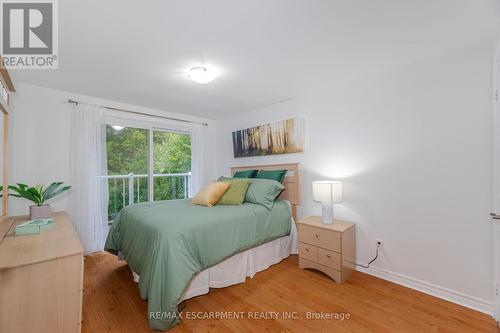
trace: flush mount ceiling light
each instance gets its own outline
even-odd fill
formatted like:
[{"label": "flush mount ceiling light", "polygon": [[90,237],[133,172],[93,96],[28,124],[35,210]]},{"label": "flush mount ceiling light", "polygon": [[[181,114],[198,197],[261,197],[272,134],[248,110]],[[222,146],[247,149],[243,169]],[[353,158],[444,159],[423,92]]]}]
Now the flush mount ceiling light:
[{"label": "flush mount ceiling light", "polygon": [[216,74],[212,69],[206,67],[200,66],[196,66],[198,67],[194,67],[190,68],[187,74],[187,77],[193,81],[200,84],[207,84],[211,82],[215,79],[217,75]]}]

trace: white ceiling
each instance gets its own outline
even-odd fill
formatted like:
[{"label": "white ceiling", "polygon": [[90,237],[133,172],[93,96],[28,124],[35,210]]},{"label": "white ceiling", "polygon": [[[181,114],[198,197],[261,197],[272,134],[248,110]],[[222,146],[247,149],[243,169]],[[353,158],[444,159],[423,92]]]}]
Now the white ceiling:
[{"label": "white ceiling", "polygon": [[[59,69],[54,71],[40,70],[11,71],[14,80],[137,105],[213,118],[219,118],[246,111],[292,97],[320,82],[335,82],[403,65],[444,52],[495,37],[500,28],[500,1],[496,0],[200,0],[153,0],[149,1],[113,0],[60,0],[59,4],[60,18]],[[221,75],[210,85],[198,85],[185,78],[184,69],[197,64],[212,65]]]}]

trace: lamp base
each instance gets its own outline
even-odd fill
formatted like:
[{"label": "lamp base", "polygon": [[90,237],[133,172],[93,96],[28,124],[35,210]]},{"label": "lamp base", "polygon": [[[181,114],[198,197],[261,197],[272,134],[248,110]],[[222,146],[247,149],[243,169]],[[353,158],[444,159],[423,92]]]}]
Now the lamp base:
[{"label": "lamp base", "polygon": [[334,210],[333,203],[331,203],[325,202],[327,203],[322,203],[322,222],[325,224],[333,224],[334,216]]}]

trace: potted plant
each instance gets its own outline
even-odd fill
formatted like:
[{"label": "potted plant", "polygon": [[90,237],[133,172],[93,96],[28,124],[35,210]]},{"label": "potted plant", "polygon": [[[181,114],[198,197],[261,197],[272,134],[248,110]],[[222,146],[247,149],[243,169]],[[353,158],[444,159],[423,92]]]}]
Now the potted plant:
[{"label": "potted plant", "polygon": [[10,185],[9,189],[15,192],[8,194],[14,197],[23,198],[33,202],[35,205],[30,206],[30,220],[36,219],[51,218],[51,210],[50,205],[46,204],[46,201],[70,189],[72,186],[62,186],[63,182],[54,182],[46,188],[42,185],[38,185],[31,187],[25,184],[18,183],[16,185]]}]

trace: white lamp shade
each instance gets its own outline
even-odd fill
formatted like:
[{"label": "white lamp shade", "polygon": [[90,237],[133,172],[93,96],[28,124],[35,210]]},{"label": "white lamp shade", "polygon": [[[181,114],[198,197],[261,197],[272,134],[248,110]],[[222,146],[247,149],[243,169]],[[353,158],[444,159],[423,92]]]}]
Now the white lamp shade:
[{"label": "white lamp shade", "polygon": [[315,201],[322,202],[337,203],[342,201],[342,183],[337,181],[313,181],[313,200]]}]

